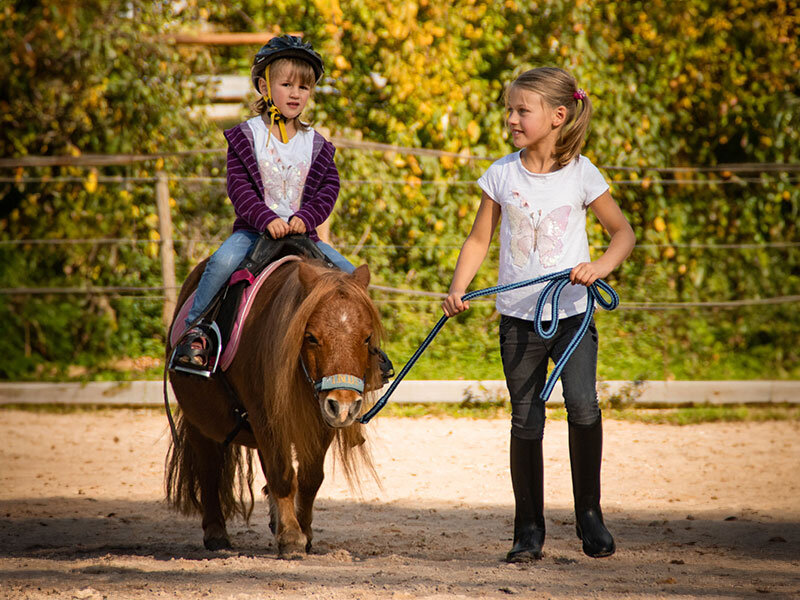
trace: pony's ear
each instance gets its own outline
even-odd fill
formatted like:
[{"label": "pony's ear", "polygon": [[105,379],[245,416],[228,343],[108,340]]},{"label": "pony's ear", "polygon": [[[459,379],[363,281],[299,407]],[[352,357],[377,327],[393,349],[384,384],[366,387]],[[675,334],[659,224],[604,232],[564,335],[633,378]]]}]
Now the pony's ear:
[{"label": "pony's ear", "polygon": [[367,288],[369,284],[370,280],[370,272],[367,264],[363,264],[354,270],[356,271],[351,274],[362,287]]},{"label": "pony's ear", "polygon": [[302,261],[298,264],[298,277],[301,284],[306,291],[310,291],[318,278],[319,274],[314,268]]}]

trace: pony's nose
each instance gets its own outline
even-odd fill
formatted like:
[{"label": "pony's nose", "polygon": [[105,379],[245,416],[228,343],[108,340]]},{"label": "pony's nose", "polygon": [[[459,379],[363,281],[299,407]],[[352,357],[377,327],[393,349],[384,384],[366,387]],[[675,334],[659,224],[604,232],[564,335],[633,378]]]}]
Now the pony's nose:
[{"label": "pony's nose", "polygon": [[329,397],[325,400],[324,407],[325,411],[331,418],[336,419],[339,417],[339,402],[335,398]]},{"label": "pony's nose", "polygon": [[359,414],[363,400],[361,396],[351,391],[334,390],[328,394],[325,398],[319,398],[324,419],[333,427],[345,427],[351,424]]},{"label": "pony's nose", "polygon": [[357,418],[359,414],[361,408],[362,402],[362,398],[358,397],[355,401],[352,402],[350,408],[349,412],[349,416],[353,419]]}]

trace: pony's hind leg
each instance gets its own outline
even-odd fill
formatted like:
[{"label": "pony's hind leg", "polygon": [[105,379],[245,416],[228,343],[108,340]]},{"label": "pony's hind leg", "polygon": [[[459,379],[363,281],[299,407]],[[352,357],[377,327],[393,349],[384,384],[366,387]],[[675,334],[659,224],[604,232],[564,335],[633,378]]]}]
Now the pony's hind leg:
[{"label": "pony's hind leg", "polygon": [[[268,499],[269,505],[269,526],[270,532],[274,535],[276,534],[277,520],[277,508],[274,506],[272,498],[269,491],[269,483],[268,480],[262,489],[263,495]],[[267,470],[263,455],[262,455],[261,451],[258,451],[258,456],[261,466],[263,474],[266,476]]]},{"label": "pony's hind leg", "polygon": [[317,493],[324,480],[324,462],[327,445],[317,453],[299,465],[297,477],[298,481],[296,507],[298,523],[307,540],[305,549],[308,554],[311,550],[313,535],[311,524],[313,519],[313,507]]},{"label": "pony's hind leg", "polygon": [[206,437],[189,424],[187,433],[189,442],[195,455],[196,478],[199,485],[204,545],[207,549],[213,551],[232,548],[226,528],[222,504],[220,495],[223,471],[225,467],[225,450],[222,445]]}]

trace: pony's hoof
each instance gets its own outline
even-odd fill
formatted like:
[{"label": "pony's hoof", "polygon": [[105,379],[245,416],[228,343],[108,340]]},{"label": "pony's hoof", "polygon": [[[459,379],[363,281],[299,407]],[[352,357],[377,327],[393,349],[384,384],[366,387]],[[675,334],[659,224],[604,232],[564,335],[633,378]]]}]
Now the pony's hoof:
[{"label": "pony's hoof", "polygon": [[310,542],[303,533],[298,532],[297,534],[291,534],[282,536],[283,539],[279,540],[278,548],[279,558],[290,560],[295,560],[304,558],[307,552]]},{"label": "pony's hoof", "polygon": [[306,554],[305,547],[293,545],[279,548],[278,557],[284,560],[301,560],[305,558]]},{"label": "pony's hoof", "polygon": [[207,550],[214,551],[231,549],[232,545],[227,537],[216,537],[214,538],[204,539],[204,545]]}]

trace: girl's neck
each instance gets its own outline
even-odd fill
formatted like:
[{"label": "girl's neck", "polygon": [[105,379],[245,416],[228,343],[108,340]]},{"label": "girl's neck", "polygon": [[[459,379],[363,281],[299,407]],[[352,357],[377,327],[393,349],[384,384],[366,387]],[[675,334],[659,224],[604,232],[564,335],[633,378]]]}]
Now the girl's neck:
[{"label": "girl's neck", "polygon": [[560,168],[554,157],[553,147],[541,148],[543,147],[524,147],[521,152],[520,159],[525,169],[533,173],[547,173],[555,171]]}]

